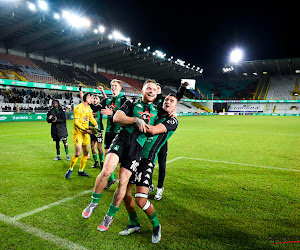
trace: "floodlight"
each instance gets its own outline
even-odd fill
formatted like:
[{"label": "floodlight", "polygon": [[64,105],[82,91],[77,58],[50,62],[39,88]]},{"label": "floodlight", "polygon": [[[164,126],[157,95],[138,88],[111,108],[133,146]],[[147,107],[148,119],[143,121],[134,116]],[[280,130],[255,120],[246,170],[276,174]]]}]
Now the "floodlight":
[{"label": "floodlight", "polygon": [[141,43],[139,41],[138,46],[141,46]]},{"label": "floodlight", "polygon": [[91,25],[91,21],[89,19],[85,18],[79,18],[83,25],[83,26],[88,27],[92,26]]},{"label": "floodlight", "polygon": [[28,7],[31,11],[35,11],[36,9],[36,8],[35,4],[34,4],[30,2],[28,2]]},{"label": "floodlight", "polygon": [[91,21],[89,19],[78,16],[74,14],[72,14],[68,11],[64,10],[62,13],[63,18],[64,18],[69,22],[71,26],[78,28],[83,27],[90,27],[91,23]]},{"label": "floodlight", "polygon": [[104,33],[105,31],[105,27],[102,25],[99,26],[99,31],[100,33]]},{"label": "floodlight", "polygon": [[60,20],[60,15],[57,13],[55,13],[54,16],[54,18],[58,20],[59,18]]},{"label": "floodlight", "polygon": [[39,1],[38,4],[39,4],[39,8],[42,10],[47,10],[48,8],[47,2],[43,1]]},{"label": "floodlight", "polygon": [[98,29],[94,29],[94,33],[97,34],[98,33]]},{"label": "floodlight", "polygon": [[237,49],[232,50],[230,54],[230,62],[237,63],[241,61],[243,57],[243,53],[242,50],[237,48]]},{"label": "floodlight", "polygon": [[165,58],[166,54],[161,51],[157,50],[155,52],[157,56],[161,58]]},{"label": "floodlight", "polygon": [[65,10],[62,11],[62,15],[65,19],[66,18],[70,16],[70,12]]},{"label": "floodlight", "polygon": [[117,40],[124,40],[124,36],[119,32],[118,31],[114,31],[112,34],[113,38],[115,38]]},{"label": "floodlight", "polygon": [[123,41],[130,42],[131,40],[131,39],[127,37],[127,38],[118,31],[114,31],[112,34],[112,37],[117,40],[121,40]]},{"label": "floodlight", "polygon": [[110,40],[113,39],[113,35],[110,34],[108,37]]}]

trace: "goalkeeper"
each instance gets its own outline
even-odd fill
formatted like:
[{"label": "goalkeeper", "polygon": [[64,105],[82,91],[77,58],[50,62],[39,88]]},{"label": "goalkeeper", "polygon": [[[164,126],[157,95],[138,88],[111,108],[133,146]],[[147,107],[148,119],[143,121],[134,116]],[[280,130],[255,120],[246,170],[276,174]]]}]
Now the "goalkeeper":
[{"label": "goalkeeper", "polygon": [[[98,125],[96,121],[93,116],[92,111],[89,105],[93,102],[93,96],[86,92],[83,96],[83,102],[75,107],[73,113],[73,140],[75,148],[75,153],[72,157],[69,170],[65,173],[65,178],[70,178],[74,167],[78,160],[78,158],[83,150],[83,154],[80,161],[80,165],[78,175],[81,176],[90,177],[84,170],[87,161],[87,157],[89,152],[90,140],[90,136],[93,132],[97,132],[98,128]],[[89,128],[89,120],[95,127],[93,130]]]}]

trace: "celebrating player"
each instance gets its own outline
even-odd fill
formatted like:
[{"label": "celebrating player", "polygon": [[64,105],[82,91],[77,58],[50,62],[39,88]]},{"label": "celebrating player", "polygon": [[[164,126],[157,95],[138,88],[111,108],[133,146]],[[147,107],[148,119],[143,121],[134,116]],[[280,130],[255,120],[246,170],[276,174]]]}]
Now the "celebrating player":
[{"label": "celebrating player", "polygon": [[63,142],[66,154],[67,160],[70,161],[70,159],[68,149],[67,139],[68,135],[66,123],[66,116],[65,112],[59,104],[59,101],[55,99],[55,100],[52,101],[52,107],[47,114],[47,122],[52,124],[51,125],[51,135],[53,139],[56,143],[56,148],[57,156],[52,160],[61,160],[60,151],[60,141],[62,141]]},{"label": "celebrating player", "polygon": [[[161,200],[162,198],[162,194],[164,190],[163,184],[164,182],[166,171],[166,164],[168,149],[168,143],[166,142],[161,148],[158,153],[159,174],[158,177],[157,191],[154,197],[155,200]],[[180,100],[183,96],[187,86],[188,86],[188,82],[183,82],[185,83],[182,83],[177,92],[175,96],[176,96],[177,100]],[[162,105],[164,98],[162,94],[161,86],[158,83],[158,92],[157,97],[154,103],[158,105]],[[153,185],[150,185],[149,191],[150,193],[154,190]]]},{"label": "celebrating player", "polygon": [[[120,93],[122,89],[122,81],[116,79],[112,79],[110,83],[112,93],[112,97],[110,97],[102,101],[101,103],[104,108],[101,109],[101,114],[106,115],[107,115],[107,123],[105,136],[104,143],[105,151],[105,155],[106,155],[111,144],[113,140],[119,131],[121,126],[113,121],[113,118],[115,114],[125,102],[127,100],[125,96],[120,94]],[[109,188],[110,186],[116,182],[113,171],[111,175],[109,178],[106,186],[105,189]]]},{"label": "celebrating player", "polygon": [[70,178],[72,172],[74,167],[78,160],[78,158],[81,154],[81,151],[83,151],[83,154],[81,158],[79,170],[78,175],[88,177],[89,175],[83,171],[87,162],[87,158],[89,151],[90,139],[90,135],[93,132],[87,128],[89,128],[89,121],[91,121],[95,128],[98,128],[98,125],[96,121],[93,116],[92,111],[89,105],[93,100],[93,96],[87,92],[83,96],[83,102],[75,107],[73,113],[73,140],[75,148],[75,153],[72,158],[69,169],[66,173],[64,178]]},{"label": "celebrating player", "polygon": [[177,99],[175,95],[169,94],[165,99],[163,103],[163,110],[155,124],[155,126],[148,126],[147,132],[153,135],[152,137],[148,137],[143,149],[142,158],[137,169],[135,176],[132,176],[128,185],[124,201],[125,206],[128,212],[129,224],[125,230],[120,232],[120,235],[128,235],[141,230],[141,229],[135,208],[135,202],[131,192],[134,185],[136,183],[135,200],[138,205],[147,215],[153,227],[152,240],[153,243],[158,243],[161,238],[161,226],[158,220],[156,212],[153,205],[148,199],[149,186],[152,182],[152,176],[158,152],[171,136],[177,128],[178,124],[177,118],[170,116],[177,108]]},{"label": "celebrating player", "polygon": [[142,153],[142,149],[147,139],[145,134],[146,130],[146,124],[153,125],[157,114],[156,106],[152,103],[156,97],[156,82],[153,80],[147,80],[144,85],[142,91],[142,100],[132,103],[131,101],[127,100],[117,112],[114,116],[114,121],[125,127],[118,132],[109,149],[105,160],[102,172],[98,175],[92,195],[92,202],[83,210],[82,215],[85,218],[89,218],[94,210],[97,206],[101,197],[108,178],[115,169],[119,162],[121,163],[118,186],[114,195],[113,201],[110,205],[108,212],[97,229],[100,231],[106,231],[113,220],[114,216],[118,210],[126,192],[128,182],[132,174],[134,174]]}]

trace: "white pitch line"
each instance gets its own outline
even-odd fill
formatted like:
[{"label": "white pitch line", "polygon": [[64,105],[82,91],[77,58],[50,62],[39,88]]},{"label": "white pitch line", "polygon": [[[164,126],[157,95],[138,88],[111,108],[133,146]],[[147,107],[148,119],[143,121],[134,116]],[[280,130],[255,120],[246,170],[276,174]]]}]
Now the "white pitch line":
[{"label": "white pitch line", "polygon": [[208,130],[184,129],[181,128],[180,131],[189,131],[202,132],[219,133],[235,133],[246,134],[263,135],[270,136],[268,135],[281,136],[300,136],[300,134],[296,134],[282,133],[259,133],[243,131],[232,131],[214,130]]},{"label": "white pitch line", "polygon": [[218,163],[227,164],[231,164],[245,166],[255,167],[262,168],[270,169],[283,170],[289,171],[300,172],[300,170],[294,169],[289,169],[285,168],[275,167],[260,165],[251,164],[241,163],[233,162],[223,161],[207,159],[200,158],[182,157],[178,157],[173,160],[182,159],[188,159],[193,160],[204,161]]},{"label": "white pitch line", "polygon": [[38,134],[45,133],[49,133],[50,135],[50,132],[37,132],[35,133],[26,133],[18,134],[14,134],[0,135],[0,137],[11,136],[27,135]]},{"label": "white pitch line", "polygon": [[74,249],[83,250],[87,249],[86,247],[82,246],[71,241],[54,235],[32,226],[15,220],[12,218],[0,213],[0,219],[1,221],[16,227],[30,234],[38,237],[44,240],[46,240],[53,243],[59,247],[64,247],[68,249]]},{"label": "white pitch line", "polygon": [[91,193],[91,190],[86,190],[82,192],[77,194],[74,196],[65,198],[49,204],[38,208],[15,216],[11,218],[11,220],[16,221],[34,214],[50,208],[54,206],[56,206],[79,197],[88,193]]}]

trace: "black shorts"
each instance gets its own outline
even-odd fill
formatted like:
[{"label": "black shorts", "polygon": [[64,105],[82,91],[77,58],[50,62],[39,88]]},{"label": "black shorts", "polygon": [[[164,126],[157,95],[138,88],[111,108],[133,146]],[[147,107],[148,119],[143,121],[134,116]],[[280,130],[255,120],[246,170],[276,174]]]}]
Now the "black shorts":
[{"label": "black shorts", "polygon": [[101,130],[101,133],[95,134],[90,135],[91,139],[91,142],[93,142],[93,141],[98,143],[102,143],[103,141],[103,130]]},{"label": "black shorts", "polygon": [[141,158],[143,148],[142,147],[130,134],[127,130],[121,130],[116,136],[112,142],[108,150],[107,154],[110,153],[114,153],[118,155],[119,157],[119,162],[121,163],[121,167],[125,168],[135,174],[139,162]]},{"label": "black shorts", "polygon": [[117,134],[113,133],[105,133],[104,146],[105,149],[109,149],[110,146],[113,140]]},{"label": "black shorts", "polygon": [[60,137],[60,139],[57,135],[56,137],[53,137],[53,141],[62,141],[67,140],[67,137]]},{"label": "black shorts", "polygon": [[142,158],[137,168],[135,175],[132,175],[129,181],[132,184],[136,184],[136,186],[143,186],[149,188],[152,183],[153,169],[154,171],[155,164],[147,159],[143,158]]}]

